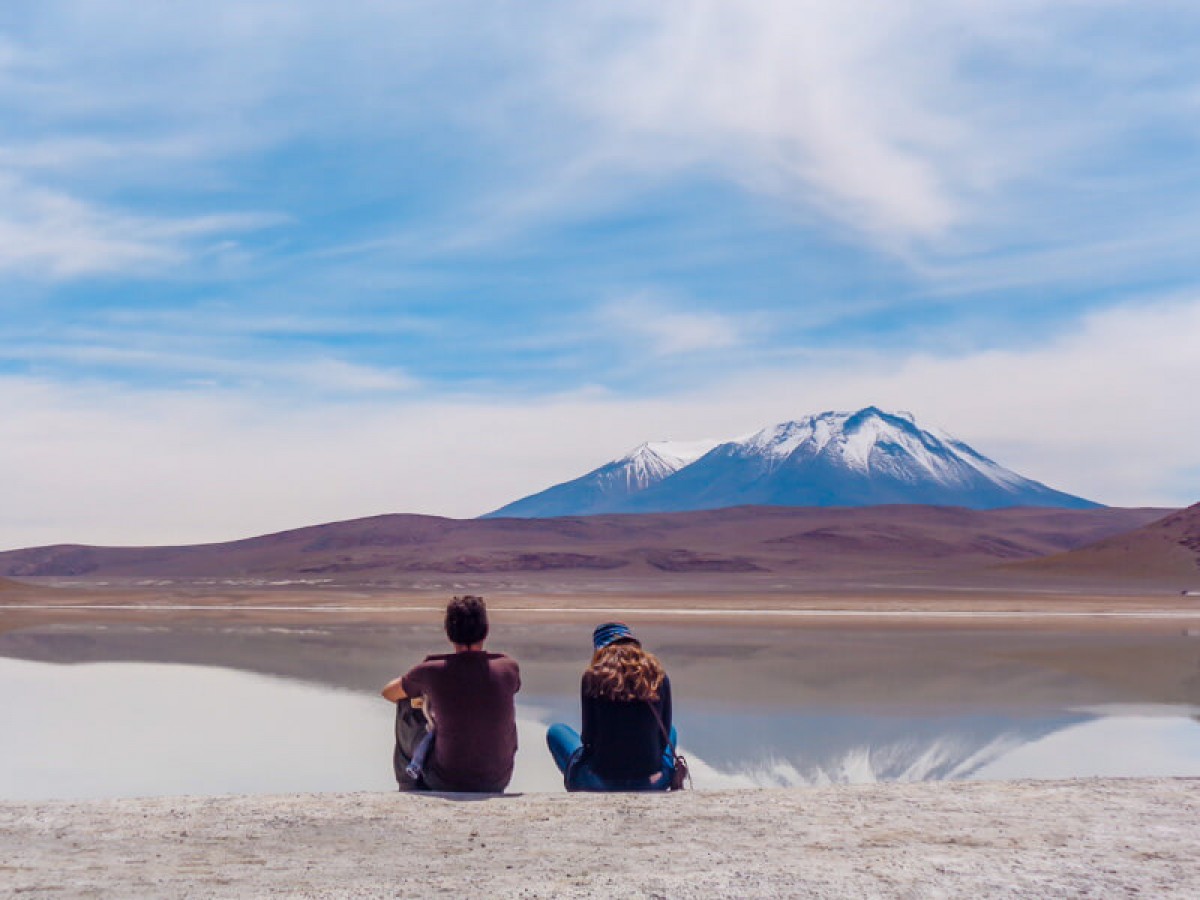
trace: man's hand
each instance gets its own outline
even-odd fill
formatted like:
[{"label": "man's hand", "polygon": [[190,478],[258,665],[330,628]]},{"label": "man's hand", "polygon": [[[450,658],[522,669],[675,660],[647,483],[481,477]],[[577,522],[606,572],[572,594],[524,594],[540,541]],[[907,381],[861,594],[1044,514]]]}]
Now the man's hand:
[{"label": "man's hand", "polygon": [[396,678],[385,685],[381,692],[382,696],[386,699],[394,703],[404,699],[408,696],[405,691],[402,685],[402,676]]}]

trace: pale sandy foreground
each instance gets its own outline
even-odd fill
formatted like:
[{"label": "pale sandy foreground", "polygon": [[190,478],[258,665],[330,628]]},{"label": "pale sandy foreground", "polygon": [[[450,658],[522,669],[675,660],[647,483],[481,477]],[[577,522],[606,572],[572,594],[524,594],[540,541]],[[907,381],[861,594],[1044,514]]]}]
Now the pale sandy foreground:
[{"label": "pale sandy foreground", "polygon": [[439,895],[518,897],[1024,896],[1200,897],[1200,781],[1186,779],[1095,779],[1057,782],[950,783],[702,793],[663,796],[533,795],[478,799],[392,794],[341,794],[0,804],[0,895],[30,897],[402,897]]}]

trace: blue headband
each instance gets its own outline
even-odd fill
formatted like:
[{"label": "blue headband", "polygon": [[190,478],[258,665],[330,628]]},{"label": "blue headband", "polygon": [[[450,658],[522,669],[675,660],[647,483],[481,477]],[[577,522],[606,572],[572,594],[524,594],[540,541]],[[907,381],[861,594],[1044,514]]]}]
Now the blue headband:
[{"label": "blue headband", "polygon": [[600,625],[595,628],[593,634],[593,644],[595,650],[599,650],[617,642],[631,642],[641,645],[631,630],[626,624],[619,622],[612,622]]}]

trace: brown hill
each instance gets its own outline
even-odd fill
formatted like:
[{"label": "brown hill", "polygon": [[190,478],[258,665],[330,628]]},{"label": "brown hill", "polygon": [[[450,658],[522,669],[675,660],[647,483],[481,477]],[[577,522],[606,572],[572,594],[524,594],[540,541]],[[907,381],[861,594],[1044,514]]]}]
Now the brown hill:
[{"label": "brown hill", "polygon": [[385,578],[423,573],[579,573],[592,577],[673,573],[731,573],[930,572],[972,568],[1035,558],[1085,545],[1161,518],[1163,510],[1101,508],[1088,510],[1025,508],[989,510],[920,506],[883,506],[852,508],[747,507],[686,513],[602,516],[552,519],[492,519],[458,520],[416,515],[388,515],[322,525],[226,543],[187,546],[126,548],[58,545],[0,552],[0,576],[248,576],[269,578],[336,576],[339,581]]},{"label": "brown hill", "polygon": [[1131,531],[1108,537],[1078,549],[1054,555],[1022,565],[1021,569],[1070,574],[1088,574],[1115,577],[1191,577],[1200,583],[1200,502]]}]

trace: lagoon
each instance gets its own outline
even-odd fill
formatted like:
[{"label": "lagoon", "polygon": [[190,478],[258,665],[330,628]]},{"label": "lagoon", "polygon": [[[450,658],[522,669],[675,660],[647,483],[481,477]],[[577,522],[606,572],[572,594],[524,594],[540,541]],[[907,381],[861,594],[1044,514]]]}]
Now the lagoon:
[{"label": "lagoon", "polygon": [[[923,780],[1052,778],[1082,776],[1200,775],[1200,708],[1192,700],[1198,642],[1177,634],[1148,638],[1004,633],[804,630],[648,625],[639,630],[672,674],[682,749],[691,759],[697,789]],[[245,625],[214,627],[56,626],[0,635],[0,799],[30,799],[390,790],[392,707],[374,693],[385,679],[428,652],[441,652],[436,629],[422,627],[357,629]],[[550,721],[578,722],[578,674],[586,660],[582,625],[514,626],[496,645],[520,659],[525,686],[518,698],[520,748],[512,792],[558,791],[562,782],[542,742]]]}]

